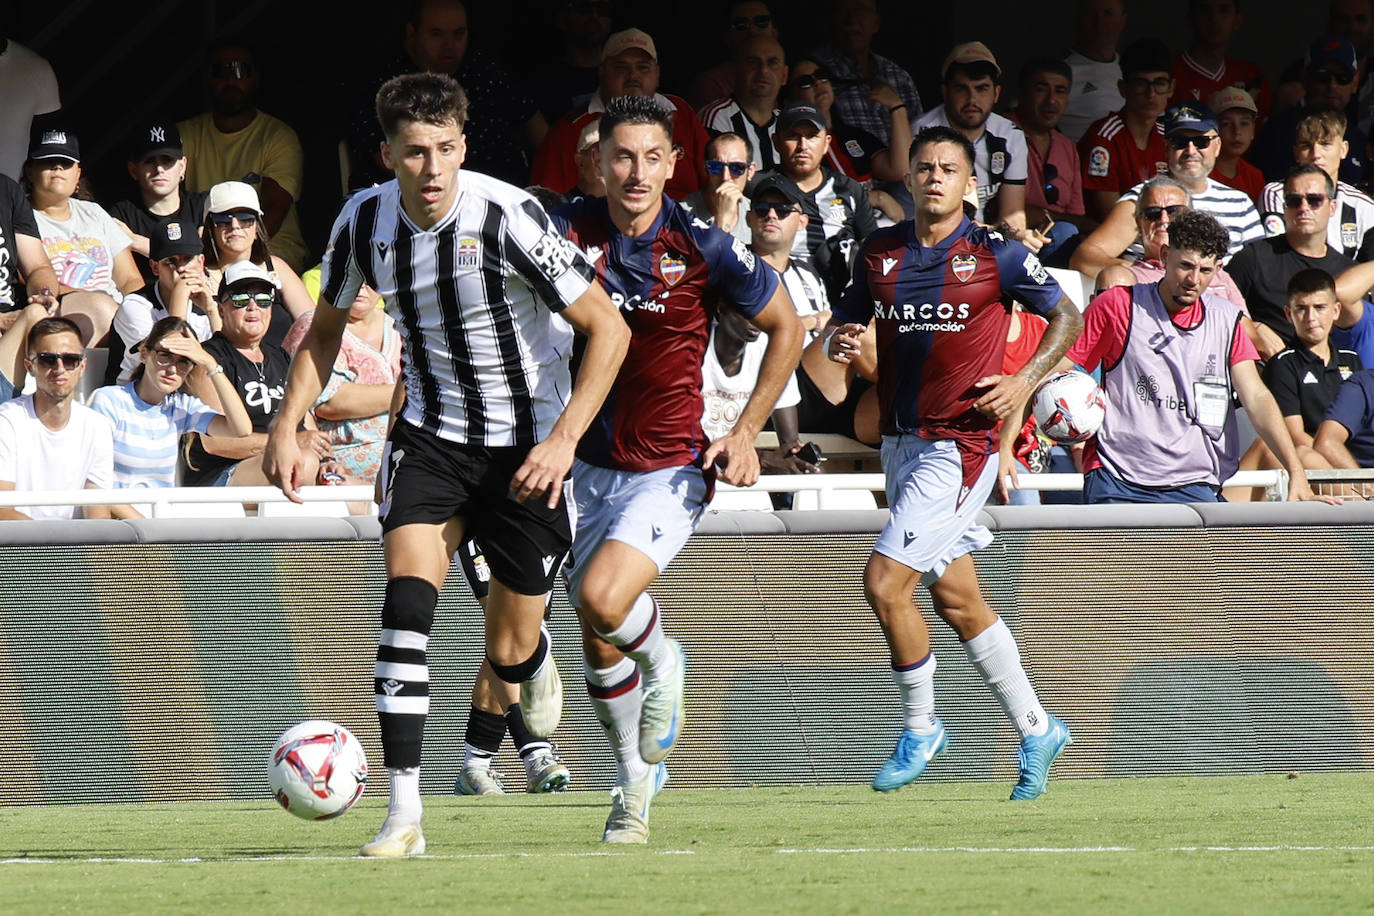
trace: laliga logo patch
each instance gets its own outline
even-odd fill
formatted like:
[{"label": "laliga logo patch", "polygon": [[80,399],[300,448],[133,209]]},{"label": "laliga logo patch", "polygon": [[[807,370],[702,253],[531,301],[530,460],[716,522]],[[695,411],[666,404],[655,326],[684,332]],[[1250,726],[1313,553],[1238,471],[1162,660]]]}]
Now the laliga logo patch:
[{"label": "laliga logo patch", "polygon": [[845,148],[848,154],[854,158],[862,158],[864,154],[862,145],[856,140],[851,139],[844,142]]},{"label": "laliga logo patch", "polygon": [[1089,159],[1089,174],[1094,177],[1104,177],[1108,174],[1110,157],[1109,151],[1104,146],[1094,146],[1090,152]]},{"label": "laliga logo patch", "polygon": [[967,255],[960,255],[952,258],[951,261],[952,271],[957,279],[961,282],[967,282],[970,277],[974,274],[977,266],[977,258]]},{"label": "laliga logo patch", "polygon": [[180,222],[172,222],[167,225],[166,230],[167,238],[171,241],[176,241],[182,239],[182,228]]},{"label": "laliga logo patch", "polygon": [[672,253],[666,253],[660,258],[659,265],[660,273],[664,281],[671,287],[679,283],[686,271],[686,264],[684,259]]},{"label": "laliga logo patch", "polygon": [[1349,249],[1355,247],[1358,243],[1357,225],[1353,223],[1342,223],[1340,228],[1342,241],[1342,247]]},{"label": "laliga logo patch", "polygon": [[999,151],[992,154],[990,160],[990,171],[994,174],[1000,174],[1004,172],[1006,163],[1006,157],[1005,153]]},{"label": "laliga logo patch", "polygon": [[478,268],[481,257],[479,240],[473,237],[463,237],[458,240],[458,245],[456,257],[456,267],[460,270],[474,270]]}]

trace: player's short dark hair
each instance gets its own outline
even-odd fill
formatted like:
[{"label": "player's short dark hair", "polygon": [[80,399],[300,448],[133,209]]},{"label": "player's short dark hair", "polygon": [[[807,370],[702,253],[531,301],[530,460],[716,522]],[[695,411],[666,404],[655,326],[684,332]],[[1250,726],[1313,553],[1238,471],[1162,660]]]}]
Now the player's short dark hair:
[{"label": "player's short dark hair", "polygon": [[961,133],[952,128],[941,125],[937,125],[924,128],[915,136],[909,149],[908,162],[912,160],[923,147],[934,144],[943,143],[952,143],[960,148],[970,169],[974,168],[975,151],[972,143]]},{"label": "player's short dark hair", "polygon": [[1328,198],[1334,198],[1336,191],[1335,183],[1329,174],[1314,164],[1297,165],[1290,169],[1284,180],[1284,189],[1287,190],[1289,183],[1295,179],[1310,175],[1320,176],[1323,180],[1324,185]]},{"label": "player's short dark hair", "polygon": [[44,337],[66,333],[73,333],[84,344],[84,337],[78,325],[69,318],[58,316],[42,318],[30,328],[26,338],[26,346],[29,353],[33,353],[36,341]]},{"label": "player's short dark hair", "polygon": [[395,77],[382,85],[376,96],[376,113],[385,136],[391,138],[397,135],[403,122],[417,122],[440,126],[455,122],[461,133],[465,125],[468,112],[468,99],[463,89],[451,76],[429,73],[412,73]]},{"label": "player's short dark hair", "polygon": [[612,99],[606,106],[599,123],[600,138],[603,143],[609,139],[615,128],[623,124],[636,125],[659,125],[671,142],[673,137],[674,113],[660,105],[652,97],[628,95]]},{"label": "player's short dark hair", "polygon": [[1334,301],[1337,295],[1334,278],[1326,271],[1320,268],[1310,267],[1299,271],[1292,276],[1287,285],[1287,294],[1290,301],[1295,297],[1324,292],[1329,293]]},{"label": "player's short dark hair", "polygon": [[709,157],[712,150],[717,148],[721,142],[733,140],[744,144],[747,151],[749,147],[748,141],[740,135],[732,131],[725,131],[714,136],[709,140],[705,148],[705,151]]},{"label": "player's short dark hair", "polygon": [[1037,57],[1029,60],[1021,67],[1018,77],[1018,87],[1024,90],[1030,83],[1037,73],[1047,72],[1064,77],[1072,86],[1073,76],[1071,69],[1065,60],[1048,57]]},{"label": "player's short dark hair", "polygon": [[947,85],[955,75],[961,75],[973,83],[988,77],[994,84],[999,83],[999,75],[998,68],[992,63],[985,61],[974,61],[967,63],[954,63],[949,66],[944,75],[943,82]]},{"label": "player's short dark hair", "polygon": [[1121,52],[1121,71],[1123,78],[1129,78],[1137,73],[1156,72],[1172,73],[1172,65],[1173,53],[1166,44],[1155,38],[1147,38],[1137,39]]},{"label": "player's short dark hair", "polygon": [[1168,229],[1168,244],[1171,250],[1195,252],[1201,256],[1221,259],[1229,252],[1230,238],[1228,231],[1211,215],[1202,211],[1189,209],[1182,211],[1172,217]]}]

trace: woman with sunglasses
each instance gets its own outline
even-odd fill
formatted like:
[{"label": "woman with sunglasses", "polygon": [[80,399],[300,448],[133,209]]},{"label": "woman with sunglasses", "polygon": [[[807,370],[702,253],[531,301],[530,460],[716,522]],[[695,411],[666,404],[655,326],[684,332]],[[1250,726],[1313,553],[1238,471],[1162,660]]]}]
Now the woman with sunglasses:
[{"label": "woman with sunglasses", "polygon": [[[114,428],[114,476],[116,488],[175,487],[179,437],[192,432],[213,436],[244,436],[252,432],[252,424],[241,399],[215,358],[201,346],[192,327],[182,319],[170,315],[156,322],[146,338],[132,348],[140,357],[130,382],[96,389],[90,407],[110,420]],[[143,517],[130,505],[111,507],[115,518]],[[188,391],[212,390],[222,413]]]},{"label": "woman with sunglasses", "polygon": [[115,220],[81,188],[82,173],[77,136],[66,130],[45,130],[35,138],[24,166],[23,183],[31,204],[45,250],[60,283],[60,315],[78,324],[88,348],[103,344],[122,296],[144,286],[130,249],[130,239]]},{"label": "woman with sunglasses", "polygon": [[[388,413],[397,380],[401,371],[401,340],[392,320],[379,305],[380,295],[364,284],[349,307],[347,323],[329,379],[314,406],[317,427],[330,438],[331,452],[349,483],[373,483],[380,469],[382,451],[388,429]],[[283,346],[293,356],[313,324],[314,310],[298,319],[287,335]]]},{"label": "woman with sunglasses", "polygon": [[205,262],[212,289],[217,291],[224,269],[230,264],[247,261],[264,269],[273,279],[276,291],[272,305],[273,318],[267,340],[279,347],[294,320],[312,309],[315,304],[300,278],[285,261],[271,252],[262,222],[262,211],[256,191],[246,183],[228,180],[211,187],[202,233],[205,249]]},{"label": "woman with sunglasses", "polygon": [[903,153],[893,157],[891,149],[905,150],[910,147],[912,136],[907,107],[895,89],[885,84],[875,84],[868,94],[869,101],[879,102],[889,110],[891,145],[885,147],[881,140],[865,130],[843,123],[834,109],[836,78],[814,58],[800,59],[791,69],[792,78],[785,93],[788,100],[813,105],[827,122],[831,139],[825,158],[830,167],[862,183],[869,184],[870,205],[895,222],[905,218],[901,205],[888,191],[871,187],[874,182],[902,183],[907,166]]}]

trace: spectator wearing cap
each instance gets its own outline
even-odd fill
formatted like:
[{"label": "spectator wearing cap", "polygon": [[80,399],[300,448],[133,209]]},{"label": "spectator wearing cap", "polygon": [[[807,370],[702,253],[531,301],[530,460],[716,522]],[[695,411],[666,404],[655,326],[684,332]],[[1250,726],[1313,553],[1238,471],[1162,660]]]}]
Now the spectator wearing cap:
[{"label": "spectator wearing cap", "polygon": [[1255,100],[1244,88],[1228,87],[1215,92],[1207,102],[1217,117],[1221,148],[1210,177],[1223,184],[1245,193],[1262,211],[1261,198],[1264,187],[1263,173],[1244,158],[1253,144],[1259,115]]},{"label": "spectator wearing cap", "polygon": [[549,0],[553,10],[552,24],[559,38],[559,52],[535,68],[526,79],[526,89],[546,123],[550,124],[569,109],[585,103],[596,90],[602,48],[612,28],[612,0]]},{"label": "spectator wearing cap", "polygon": [[[1207,103],[1217,93],[1227,89],[1237,88],[1248,92],[1260,122],[1269,115],[1272,102],[1272,93],[1262,68],[1251,62],[1230,57],[1228,53],[1232,37],[1242,28],[1244,21],[1240,0],[1188,0],[1188,19],[1193,35],[1192,45],[1173,60],[1174,91],[1170,104],[1177,104],[1190,101]],[[1215,105],[1211,105],[1219,115],[1223,112]]]},{"label": "spectator wearing cap", "polygon": [[737,77],[733,94],[714,101],[698,110],[702,123],[711,134],[731,132],[745,139],[748,144],[750,158],[757,169],[767,169],[776,166],[776,154],[771,140],[775,125],[780,96],[788,78],[786,55],[778,39],[759,34],[741,43],[736,53]]},{"label": "spectator wearing cap", "polygon": [[526,185],[529,157],[542,141],[549,126],[532,97],[517,85],[491,54],[472,46],[467,6],[462,0],[421,0],[411,3],[400,51],[385,65],[359,103],[350,122],[348,141],[351,165],[348,184],[354,190],[391,180],[393,173],[382,164],[380,149],[384,138],[376,113],[376,91],[390,78],[420,71],[449,76],[460,82],[468,98],[468,110],[463,132],[467,146],[463,167],[521,186]]},{"label": "spectator wearing cap", "polygon": [[578,177],[576,186],[567,196],[570,201],[586,197],[606,197],[605,182],[600,170],[597,155],[595,151],[599,144],[599,121],[591,120],[585,124],[579,135],[574,156]]},{"label": "spectator wearing cap", "polygon": [[[1333,179],[1336,189],[1336,216],[1328,223],[1327,236],[1329,247],[1362,263],[1374,257],[1374,199],[1340,179],[1341,164],[1349,152],[1349,143],[1344,139],[1348,120],[1343,112],[1318,108],[1304,114],[1296,125],[1293,158],[1298,165],[1315,165]],[[1282,181],[1265,184],[1261,193],[1260,210],[1266,233],[1272,237],[1285,233],[1284,188]]]},{"label": "spectator wearing cap", "polygon": [[[1374,41],[1374,3],[1369,0],[1329,0],[1327,21],[1322,34],[1346,39],[1355,50],[1359,85],[1353,110],[1348,113],[1365,134],[1369,135],[1374,126],[1370,120],[1374,113],[1368,108],[1374,88],[1368,78],[1368,57]],[[1280,112],[1300,102],[1304,95],[1303,73],[1307,60],[1305,55],[1292,61],[1283,68],[1275,95],[1274,113]]]},{"label": "spectator wearing cap", "polygon": [[1167,46],[1155,39],[1143,38],[1129,45],[1121,56],[1121,78],[1118,85],[1124,103],[1122,108],[1094,123],[1085,131],[1078,145],[1084,175],[1083,184],[1087,216],[1097,220],[1105,220],[1123,192],[1145,180],[1167,171],[1161,116],[1172,93],[1171,54]]},{"label": "spectator wearing cap", "polygon": [[[180,318],[166,316],[153,325],[145,338],[128,348],[136,358],[136,368],[126,383],[98,388],[92,395],[90,407],[110,421],[114,432],[114,488],[175,487],[180,437],[192,433],[213,436],[245,436],[252,431],[251,421],[240,398],[216,360],[201,345],[194,330]],[[110,507],[115,518],[139,518],[142,514],[128,504]],[[208,388],[224,410],[218,411],[206,404],[196,393]]]},{"label": "spectator wearing cap", "polygon": [[278,347],[294,319],[314,308],[314,301],[298,275],[281,257],[277,256],[260,230],[262,214],[257,195],[251,186],[241,182],[224,182],[211,188],[207,204],[207,213],[201,232],[211,287],[217,289],[223,272],[230,264],[247,261],[258,265],[271,277],[277,292],[273,305],[274,319],[267,340]]},{"label": "spectator wearing cap", "polygon": [[777,173],[771,173],[756,182],[743,220],[750,249],[779,274],[807,333],[806,344],[816,339],[830,316],[830,305],[824,286],[813,272],[792,254],[796,235],[805,231],[810,220],[803,210],[803,202],[795,185]]},{"label": "spectator wearing cap", "polygon": [[[0,403],[0,490],[23,491],[95,489],[109,488],[113,481],[113,434],[109,421],[82,403],[79,396],[81,379],[86,367],[81,331],[71,320],[61,317],[47,317],[33,325],[26,336],[26,370],[35,377],[35,393]],[[103,506],[78,507],[67,505],[0,509],[0,520],[95,518],[110,518],[110,508]]]},{"label": "spectator wearing cap", "polygon": [[746,188],[756,172],[756,167],[749,157],[749,146],[742,137],[732,132],[726,132],[713,137],[706,147],[705,176],[703,187],[683,200],[683,206],[697,217],[726,231],[748,244],[750,237],[745,217],[749,204]]},{"label": "spectator wearing cap", "polygon": [[145,284],[155,279],[149,260],[150,240],[173,223],[194,230],[203,222],[208,191],[189,192],[184,187],[187,163],[176,122],[159,120],[134,132],[127,168],[138,189],[139,198],[120,201],[110,208],[110,213],[132,238],[132,246]]},{"label": "spectator wearing cap", "polygon": [[1022,67],[1018,82],[1018,107],[1008,116],[1024,133],[1027,149],[1026,223],[1043,231],[1048,224],[1048,240],[1040,252],[1041,260],[1053,266],[1067,266],[1072,250],[1078,243],[1080,227],[1095,226],[1085,217],[1080,160],[1076,146],[1057,129],[1071,90],[1072,71],[1063,60],[1051,58],[1031,59]]},{"label": "spectator wearing cap", "polygon": [[754,38],[763,37],[779,40],[777,25],[769,5],[759,0],[734,0],[725,5],[723,44],[727,51],[726,59],[705,70],[694,78],[685,97],[699,110],[717,100],[730,97],[737,87],[738,58],[740,48]]},{"label": "spectator wearing cap", "polygon": [[295,207],[303,188],[303,153],[297,133],[285,122],[256,108],[261,76],[255,54],[242,39],[227,38],[211,50],[205,79],[211,102],[211,110],[177,124],[187,160],[186,187],[192,191],[207,191],[220,182],[239,181],[252,185],[263,204],[264,236],[271,237],[275,251],[296,271],[300,271],[308,255]]},{"label": "spectator wearing cap", "polygon": [[31,146],[23,174],[44,250],[57,277],[61,302],[59,314],[76,322],[89,346],[103,345],[119,301],[125,293],[141,288],[142,280],[130,250],[130,238],[102,207],[92,201],[77,196],[82,174],[79,143],[74,132],[58,128],[42,131]]},{"label": "spectator wearing cap", "polygon": [[773,140],[780,160],[777,170],[763,174],[780,176],[795,185],[808,221],[805,231],[797,233],[792,252],[820,277],[832,299],[849,283],[851,262],[860,244],[877,226],[866,188],[851,178],[830,168],[826,163],[826,151],[831,139],[825,120],[816,107],[795,103],[781,112]]},{"label": "spectator wearing cap", "polygon": [[[1330,175],[1315,165],[1299,165],[1292,170],[1283,185],[1285,231],[1283,235],[1262,238],[1248,244],[1231,260],[1228,269],[1246,300],[1253,318],[1260,325],[1256,345],[1262,357],[1267,359],[1294,345],[1297,339],[1293,325],[1287,315],[1289,280],[1301,270],[1318,268],[1335,277],[1354,265],[1353,261],[1328,244],[1327,225],[1336,213],[1335,187]],[[1342,309],[1336,320],[1336,327],[1347,328],[1361,322],[1364,316],[1363,303],[1355,301]]]},{"label": "spectator wearing cap", "polygon": [[[873,51],[870,46],[881,24],[877,0],[832,0],[832,41],[809,55],[844,83],[835,87],[835,108],[838,120],[876,136],[884,145],[893,146],[889,128],[893,108],[904,112],[912,126],[924,110],[914,83],[908,72],[893,61]],[[899,97],[898,107],[877,100],[879,85],[891,87]]]},{"label": "spectator wearing cap", "polygon": [[[1251,158],[1269,181],[1281,181],[1295,162],[1292,151],[1296,135],[1296,124],[1308,113],[1319,110],[1347,111],[1356,90],[1358,64],[1354,47],[1347,39],[1333,35],[1319,37],[1310,47],[1301,74],[1303,95],[1298,104],[1271,117],[1262,130]],[[1368,165],[1365,134],[1348,121],[1344,136],[1350,150],[1340,166],[1339,178],[1352,186],[1363,186],[1368,176]]]},{"label": "spectator wearing cap", "polygon": [[[284,397],[290,358],[284,350],[266,339],[272,317],[272,305],[276,290],[272,277],[258,264],[243,260],[227,266],[216,297],[223,328],[204,344],[205,351],[216,359],[238,394],[251,419],[253,432],[245,437],[196,437],[184,454],[183,484],[189,486],[268,485],[260,463],[268,428]],[[320,457],[329,454],[328,437],[313,428],[314,422],[307,414],[306,428],[297,435],[308,464],[306,471],[309,480],[316,478]],[[200,395],[213,409],[220,410],[219,399],[207,390]]]},{"label": "spectator wearing cap", "polygon": [[37,53],[6,36],[0,34],[0,98],[5,102],[0,107],[0,174],[16,180],[21,176],[27,146],[34,132],[47,126],[45,122],[58,115],[61,105],[58,83],[51,65]]},{"label": "spectator wearing cap", "polygon": [[[1185,187],[1191,196],[1193,209],[1211,215],[1226,229],[1230,240],[1228,254],[1221,259],[1224,265],[1246,243],[1263,237],[1264,233],[1257,210],[1248,196],[1209,177],[1214,166],[1220,145],[1217,121],[1210,109],[1199,104],[1187,103],[1170,108],[1163,121],[1166,140],[1166,167],[1169,175]],[[1129,249],[1132,256],[1138,256],[1135,204],[1144,183],[1122,194],[1105,221],[1084,240],[1070,259],[1071,266],[1092,278]]]},{"label": "spectator wearing cap", "polygon": [[675,200],[681,201],[701,186],[708,133],[684,98],[658,93],[660,70],[656,46],[651,36],[639,29],[627,29],[610,35],[602,52],[598,90],[588,102],[566,113],[553,124],[535,156],[530,181],[566,195],[577,183],[577,172],[574,154],[577,140],[587,122],[599,120],[607,101],[622,95],[653,97],[661,107],[673,113],[673,141],[677,160],[674,170],[665,187],[665,192]]},{"label": "spectator wearing cap", "polygon": [[1025,209],[1027,164],[1025,135],[1017,124],[991,110],[999,99],[1001,70],[992,52],[980,41],[957,44],[947,55],[942,66],[942,103],[926,112],[915,124],[915,131],[934,126],[951,127],[963,134],[974,146],[979,208],[975,218],[982,223],[1005,225],[1009,235],[1035,251],[1040,249],[1045,239],[1027,230]]},{"label": "spectator wearing cap", "polygon": [[150,241],[150,263],[155,279],[142,289],[125,297],[114,317],[109,341],[110,357],[107,363],[105,384],[123,383],[129,380],[139,363],[136,346],[159,320],[168,317],[183,319],[194,330],[199,340],[204,341],[219,329],[219,312],[215,306],[200,239],[195,224],[172,221],[155,231]]},{"label": "spectator wearing cap", "polygon": [[1118,45],[1127,17],[1123,0],[1075,0],[1073,37],[1070,50],[1063,58],[1072,71],[1071,92],[1058,128],[1076,144],[1096,122],[1123,108],[1125,102],[1120,86],[1123,74]]}]

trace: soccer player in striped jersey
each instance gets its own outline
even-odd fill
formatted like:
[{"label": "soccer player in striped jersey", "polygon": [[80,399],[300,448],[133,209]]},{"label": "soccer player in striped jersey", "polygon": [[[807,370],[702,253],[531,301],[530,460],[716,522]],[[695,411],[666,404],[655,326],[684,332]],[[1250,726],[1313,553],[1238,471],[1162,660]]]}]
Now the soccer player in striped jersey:
[{"label": "soccer player in striped jersey", "polygon": [[[493,572],[486,613],[486,656],[498,678],[520,686],[521,708],[530,733],[546,737],[561,717],[562,689],[542,626],[545,598],[571,539],[570,518],[560,499],[576,446],[607,394],[625,352],[629,333],[583,255],[551,226],[543,209],[524,191],[478,173],[464,171],[466,99],[459,85],[447,76],[426,73],[398,76],[379,89],[376,106],[385,137],[381,154],[396,179],[351,197],[336,222],[323,266],[319,309],[293,363],[287,390],[263,458],[268,475],[293,499],[304,480],[293,431],[328,379],[354,294],[363,282],[382,295],[403,336],[406,401],[387,442],[381,514],[387,581],[374,684],[391,795],[387,819],[362,856],[405,856],[424,852],[418,767],[429,694],[426,648],[437,600],[455,550],[467,534],[480,539]],[[574,328],[586,337],[586,354],[574,387],[568,372]]]},{"label": "soccer player in striped jersey", "polygon": [[[934,661],[928,628],[911,598],[918,583],[928,587],[936,614],[956,631],[972,664],[992,690],[1020,736],[1020,774],[1011,799],[1033,799],[1043,792],[1050,765],[1069,741],[1068,727],[1043,709],[1027,677],[1010,630],[982,597],[971,552],[991,544],[991,534],[975,520],[998,476],[998,423],[1021,408],[1039,380],[1060,360],[1082,328],[1082,317],[1031,251],[964,217],[962,197],[976,187],[973,147],[960,132],[934,126],[919,133],[911,149],[908,185],[916,204],[916,218],[871,234],[858,254],[852,285],[836,306],[827,328],[829,353],[838,363],[851,361],[869,321],[876,318],[882,455],[891,514],[864,569],[864,589],[889,645],[893,678],[901,696],[905,726],[893,753],[872,781],[875,789],[890,792],[916,779],[948,743],[945,728],[934,712]],[[1050,319],[1038,348],[1016,374],[1001,375],[1013,299]]]},{"label": "soccer player in striped jersey", "polygon": [[[617,779],[603,840],[612,843],[646,843],[650,802],[667,775],[662,763],[678,738],[682,722],[685,657],[678,642],[665,636],[658,605],[646,590],[686,542],[710,499],[715,467],[729,484],[751,485],[760,473],[754,441],[798,361],[804,331],[778,275],[736,238],[692,216],[663,193],[674,166],[672,115],[648,97],[626,96],[612,100],[600,122],[599,160],[608,196],[580,201],[556,212],[554,221],[587,255],[632,329],[631,344],[613,391],[578,449],[573,483],[578,515],[577,537],[568,566],[568,591],[582,619],[588,691],[617,760]],[[702,366],[713,313],[722,307],[737,310],[770,337],[756,387],[730,434],[710,443],[702,431]]]}]

